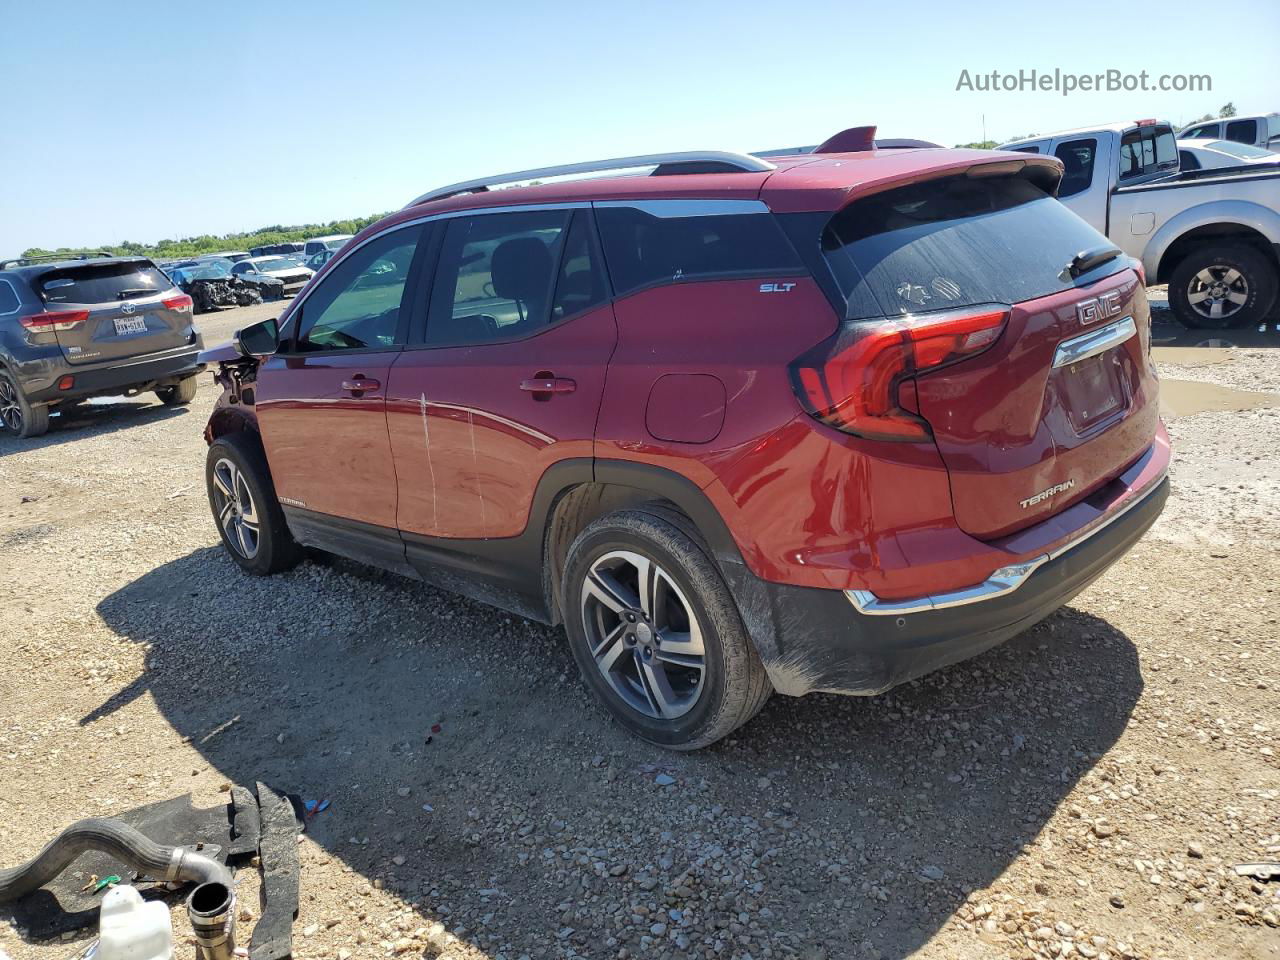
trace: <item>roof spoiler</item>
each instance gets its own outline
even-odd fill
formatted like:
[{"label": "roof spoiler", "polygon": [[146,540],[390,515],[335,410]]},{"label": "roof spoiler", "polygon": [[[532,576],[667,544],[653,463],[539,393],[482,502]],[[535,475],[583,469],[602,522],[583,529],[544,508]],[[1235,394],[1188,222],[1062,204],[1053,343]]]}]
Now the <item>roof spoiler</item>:
[{"label": "roof spoiler", "polygon": [[823,154],[861,152],[874,150],[942,148],[940,144],[925,140],[906,138],[876,139],[877,128],[874,124],[846,129],[830,137],[819,145],[783,148],[756,152],[752,156],[766,157],[805,154]]},{"label": "roof spoiler", "polygon": [[0,261],[0,271],[17,266],[26,266],[44,262],[72,261],[85,260],[92,258],[114,258],[114,254],[104,251],[100,251],[92,253],[66,254],[51,254],[28,257],[19,257]]}]

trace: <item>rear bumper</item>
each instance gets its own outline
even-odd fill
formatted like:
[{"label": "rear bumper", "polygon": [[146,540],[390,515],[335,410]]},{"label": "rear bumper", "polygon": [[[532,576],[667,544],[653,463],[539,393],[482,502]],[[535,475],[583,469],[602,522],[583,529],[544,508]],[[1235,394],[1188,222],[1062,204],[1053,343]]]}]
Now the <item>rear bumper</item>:
[{"label": "rear bumper", "polygon": [[[24,384],[24,391],[31,402],[42,403],[129,392],[142,392],[198,373],[205,368],[197,359],[203,345],[201,339],[197,337],[196,342],[162,354],[111,362],[107,364],[90,366],[61,365],[56,376],[43,382]],[[70,390],[59,390],[56,383],[64,376],[72,376],[75,380]]]},{"label": "rear bumper", "polygon": [[[742,612],[753,635],[764,629],[769,642],[757,643],[776,690],[794,695],[820,691],[871,696],[939,668],[979,654],[1030,628],[1081,592],[1133,546],[1157,519],[1169,495],[1169,481],[1162,475],[1106,521],[1050,555],[1036,558],[998,584],[901,603],[890,609],[866,610],[846,591],[789,586],[758,580],[743,568],[726,572],[736,595],[750,594],[756,602]],[[764,619],[759,600],[766,600],[768,623]],[[742,584],[741,577],[750,577],[754,584]]]}]

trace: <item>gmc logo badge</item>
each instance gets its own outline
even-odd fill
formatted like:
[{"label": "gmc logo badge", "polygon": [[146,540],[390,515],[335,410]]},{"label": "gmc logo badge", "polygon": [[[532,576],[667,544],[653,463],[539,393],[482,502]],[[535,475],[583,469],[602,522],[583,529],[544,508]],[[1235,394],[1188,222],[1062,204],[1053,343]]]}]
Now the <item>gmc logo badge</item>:
[{"label": "gmc logo badge", "polygon": [[1077,315],[1081,325],[1090,325],[1119,315],[1121,311],[1120,293],[1113,291],[1096,298],[1077,303],[1076,307]]}]

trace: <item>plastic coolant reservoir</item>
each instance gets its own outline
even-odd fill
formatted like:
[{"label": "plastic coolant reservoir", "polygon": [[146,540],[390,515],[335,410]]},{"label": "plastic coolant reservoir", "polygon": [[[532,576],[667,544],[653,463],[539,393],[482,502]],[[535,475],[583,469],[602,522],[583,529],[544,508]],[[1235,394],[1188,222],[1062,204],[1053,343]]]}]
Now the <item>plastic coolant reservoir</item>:
[{"label": "plastic coolant reservoir", "polygon": [[168,906],[160,901],[144,901],[138,891],[130,886],[118,886],[109,890],[104,897],[100,908],[99,941],[96,960],[171,960],[173,952],[171,917]]}]

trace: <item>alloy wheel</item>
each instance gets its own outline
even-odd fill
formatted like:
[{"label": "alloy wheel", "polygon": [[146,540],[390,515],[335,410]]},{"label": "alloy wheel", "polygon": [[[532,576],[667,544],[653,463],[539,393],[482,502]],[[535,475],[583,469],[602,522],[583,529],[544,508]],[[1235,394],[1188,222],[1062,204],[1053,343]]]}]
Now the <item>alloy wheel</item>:
[{"label": "alloy wheel", "polygon": [[23,413],[16,386],[6,377],[0,377],[0,420],[6,429],[21,435],[23,424]]},{"label": "alloy wheel", "polygon": [[632,551],[612,551],[592,562],[580,594],[581,614],[591,654],[603,678],[618,697],[643,716],[671,721],[689,712],[699,700],[705,685],[706,658],[702,629],[686,597],[668,573],[652,560]]},{"label": "alloy wheel", "polygon": [[230,459],[223,458],[216,461],[213,472],[214,494],[218,521],[224,532],[228,543],[235,552],[245,559],[252,559],[258,552],[260,540],[259,518],[256,505],[242,472]]},{"label": "alloy wheel", "polygon": [[1244,307],[1249,298],[1249,284],[1244,274],[1235,268],[1224,265],[1214,265],[1202,269],[1192,277],[1187,289],[1187,300],[1192,309],[1201,316],[1216,323],[1227,320]]}]

